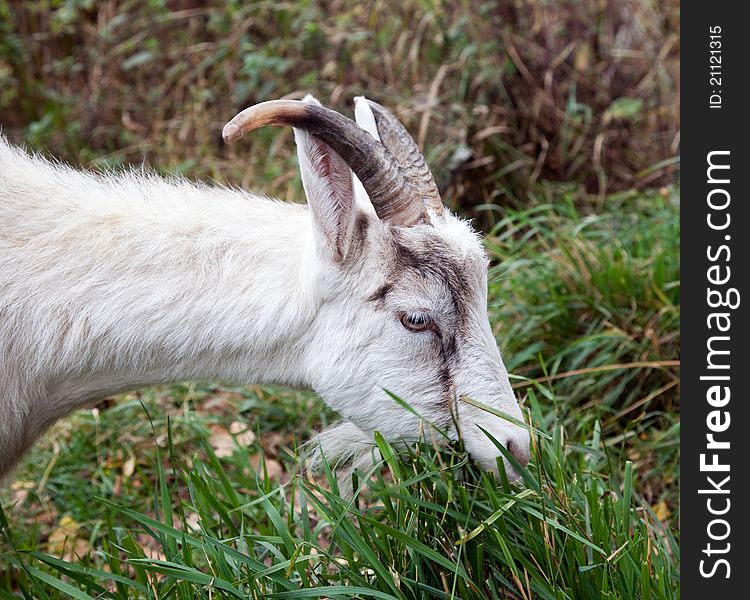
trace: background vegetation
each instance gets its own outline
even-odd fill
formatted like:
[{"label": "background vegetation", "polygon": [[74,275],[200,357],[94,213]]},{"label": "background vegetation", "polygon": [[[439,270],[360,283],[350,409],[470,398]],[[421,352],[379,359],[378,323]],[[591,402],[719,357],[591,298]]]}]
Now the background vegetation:
[{"label": "background vegetation", "polygon": [[490,316],[506,362],[534,429],[534,456],[521,486],[492,481],[473,467],[459,445],[439,451],[425,443],[407,450],[380,443],[384,461],[356,478],[354,500],[340,500],[332,476],[302,474],[298,446],[335,418],[313,394],[278,389],[191,385],[145,390],[103,403],[60,424],[32,454],[0,496],[0,597],[153,598],[293,597],[432,598],[675,598],[678,586],[679,327],[678,98],[679,6],[677,2],[573,0],[518,2],[242,2],[43,0],[29,4],[0,0],[0,124],[8,138],[87,169],[146,163],[156,170],[250,187],[296,202],[302,197],[290,131],[269,128],[230,148],[220,143],[221,126],[239,110],[258,101],[313,92],[325,103],[351,115],[352,96],[363,93],[391,107],[423,146],[447,203],[483,228],[492,259]]}]

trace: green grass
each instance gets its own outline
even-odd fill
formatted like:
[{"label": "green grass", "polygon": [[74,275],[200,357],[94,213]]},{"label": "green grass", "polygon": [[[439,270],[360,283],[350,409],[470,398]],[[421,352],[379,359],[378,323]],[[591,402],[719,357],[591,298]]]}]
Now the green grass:
[{"label": "green grass", "polygon": [[538,379],[550,388],[549,401],[565,405],[564,420],[570,429],[599,419],[605,438],[627,439],[632,458],[641,460],[641,486],[650,504],[665,502],[673,512],[680,508],[674,482],[678,469],[679,420],[677,415],[679,391],[679,242],[678,189],[664,189],[658,192],[614,196],[594,212],[575,209],[572,195],[560,194],[553,203],[544,202],[521,211],[513,211],[497,225],[487,244],[497,261],[491,276],[490,315],[510,373],[516,374],[519,393]]},{"label": "green grass", "polygon": [[[32,453],[2,501],[0,597],[209,598],[677,598],[679,550],[676,539],[679,420],[674,407],[674,386],[658,393],[675,375],[678,286],[676,189],[664,193],[611,198],[595,216],[579,213],[563,192],[557,204],[510,212],[486,241],[496,263],[490,287],[492,320],[533,430],[533,458],[519,485],[479,472],[458,445],[440,449],[427,442],[406,449],[377,440],[382,457],[367,473],[355,473],[354,499],[341,499],[331,471],[315,477],[303,472],[299,445],[336,417],[311,395],[271,388],[218,388],[208,385],[178,386],[133,393],[100,410],[79,413]],[[254,435],[227,448],[227,430],[236,422],[245,423]],[[652,326],[664,340],[656,346],[642,330]]]},{"label": "green grass", "polygon": [[[137,511],[121,503],[102,499],[101,543],[95,559],[67,563],[37,551],[11,553],[18,583],[40,599],[50,587],[63,588],[62,580],[73,581],[90,595],[120,598],[138,597],[217,598],[287,597],[472,598],[519,596],[553,598],[674,597],[676,542],[654,515],[634,499],[632,462],[602,478],[601,468],[609,469],[608,452],[595,425],[579,446],[566,443],[561,425],[548,436],[537,436],[534,463],[524,474],[524,488],[499,483],[475,470],[461,453],[452,450],[438,454],[426,443],[399,454],[389,445],[379,442],[385,459],[361,477],[362,492],[349,502],[336,494],[336,479],[328,476],[326,485],[293,475],[283,487],[244,467],[251,457],[246,449],[239,449],[231,459],[219,461],[204,442],[202,459],[194,458],[190,469],[180,462],[174,447],[160,451],[171,459],[153,463],[157,482],[148,499],[149,511]],[[184,491],[185,499],[177,505],[173,498],[178,488]],[[141,547],[145,542],[151,548],[148,558]],[[38,575],[42,572],[53,572],[44,582]]]}]

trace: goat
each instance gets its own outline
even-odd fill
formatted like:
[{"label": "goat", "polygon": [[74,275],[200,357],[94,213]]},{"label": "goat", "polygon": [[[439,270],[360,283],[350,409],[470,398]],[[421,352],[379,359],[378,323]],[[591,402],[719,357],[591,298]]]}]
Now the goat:
[{"label": "goat", "polygon": [[[530,460],[528,431],[513,420],[523,420],[486,314],[488,260],[477,232],[443,207],[435,181],[418,147],[395,116],[377,103],[357,97],[354,122],[309,96],[302,101],[278,100],[258,104],[238,114],[224,129],[224,141],[233,142],[249,130],[268,124],[293,126],[307,205],[289,204],[247,192],[133,171],[116,174],[88,174],[13,147],[0,135],[0,477],[5,476],[35,441],[58,419],[109,395],[148,385],[193,380],[280,384],[314,389],[343,419],[343,424],[321,434],[320,447],[327,457],[344,457],[371,446],[374,430],[387,439],[413,441],[419,436],[421,417],[450,432],[453,439],[460,433],[470,454],[484,468],[496,471],[502,454],[482,430],[489,432],[524,465]],[[461,399],[465,395],[513,417],[505,421]],[[395,402],[385,390],[405,399],[414,413]]]}]

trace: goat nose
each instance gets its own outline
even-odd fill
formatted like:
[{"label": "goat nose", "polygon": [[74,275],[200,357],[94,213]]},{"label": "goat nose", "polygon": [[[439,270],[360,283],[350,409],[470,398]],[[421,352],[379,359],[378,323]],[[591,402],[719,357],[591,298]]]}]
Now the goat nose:
[{"label": "goat nose", "polygon": [[522,441],[511,438],[507,443],[507,449],[516,460],[524,467],[528,465],[530,458],[530,451],[528,438]]}]

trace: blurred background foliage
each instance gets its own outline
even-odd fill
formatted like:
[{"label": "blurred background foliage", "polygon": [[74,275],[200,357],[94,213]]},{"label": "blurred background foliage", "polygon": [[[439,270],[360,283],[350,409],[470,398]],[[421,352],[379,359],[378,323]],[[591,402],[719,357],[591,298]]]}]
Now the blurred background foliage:
[{"label": "blurred background foliage", "polygon": [[491,1],[487,2],[408,0],[397,2],[294,1],[198,2],[187,0],[38,0],[34,2],[0,1],[0,112],[5,135],[72,163],[108,165],[146,162],[161,170],[243,184],[287,199],[300,199],[289,132],[261,131],[238,147],[226,148],[220,140],[221,126],[243,107],[268,99],[314,93],[325,103],[351,116],[352,96],[364,93],[394,110],[423,147],[447,202],[488,225],[498,207],[527,205],[530,192],[546,182],[574,182],[581,194],[603,198],[606,193],[665,185],[675,179],[679,137],[679,3],[620,0]]}]

